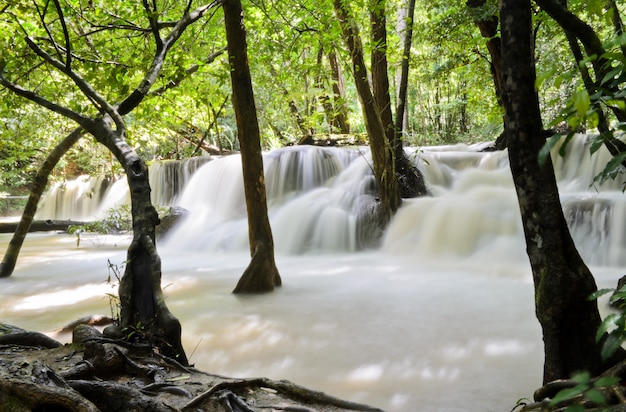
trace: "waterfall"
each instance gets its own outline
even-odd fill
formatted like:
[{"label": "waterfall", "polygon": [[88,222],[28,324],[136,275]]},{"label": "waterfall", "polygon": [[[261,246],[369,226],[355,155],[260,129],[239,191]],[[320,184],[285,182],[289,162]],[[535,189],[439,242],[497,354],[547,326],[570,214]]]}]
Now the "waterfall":
[{"label": "waterfall", "polygon": [[[286,255],[351,252],[370,247],[380,247],[384,252],[421,260],[456,259],[467,263],[488,260],[502,263],[527,261],[520,216],[509,167],[507,152],[483,152],[484,145],[453,145],[406,149],[407,153],[424,175],[430,196],[405,201],[381,238],[375,224],[376,197],[371,157],[368,148],[349,148],[297,146],[274,150],[264,154],[265,177],[270,218],[277,252]],[[150,178],[154,203],[165,206],[178,205],[192,212],[162,241],[169,247],[200,251],[246,252],[248,247],[247,223],[240,155],[218,158],[202,158],[176,162],[153,162],[150,166]],[[598,184],[594,179],[611,156],[604,148],[590,157],[588,136],[578,134],[569,144],[563,155],[559,154],[560,146],[553,149],[552,156],[565,215],[573,237],[584,259],[588,264],[614,266],[626,264],[624,225],[626,217],[625,199],[622,190],[623,178]],[[40,215],[49,218],[85,219],[101,214],[113,205],[125,202],[128,198],[126,182],[83,178],[53,188],[46,197]]]},{"label": "waterfall", "polygon": [[[56,183],[43,196],[36,215],[36,219],[56,219],[82,221],[94,220],[106,217],[108,211],[130,203],[130,197],[126,179],[122,177],[108,177],[83,175],[73,180]],[[177,204],[177,198],[195,171],[202,165],[213,158],[207,156],[190,158],[183,161],[170,160],[150,162],[149,167],[149,178],[152,190],[151,197],[153,204],[163,207],[173,206]]]},{"label": "waterfall", "polygon": [[[152,162],[149,176],[154,196],[164,203],[187,208],[191,213],[158,242],[167,302],[183,325],[183,343],[197,368],[225,376],[286,379],[351,400],[374,405],[391,412],[419,409],[438,412],[459,410],[512,410],[516,399],[529,398],[541,382],[543,355],[541,329],[534,314],[534,290],[517,203],[506,152],[482,152],[483,145],[458,145],[406,149],[409,156],[425,176],[430,196],[405,200],[384,234],[377,233],[375,192],[369,152],[366,148],[288,147],[264,154],[269,210],[283,286],[270,295],[240,297],[230,293],[249,261],[245,204],[240,157],[236,155],[185,162]],[[125,262],[128,237],[87,235],[78,249],[73,237],[51,233],[29,235],[13,277],[0,291],[0,318],[28,329],[46,331],[86,315],[106,311],[108,300],[101,297],[114,286],[105,281],[109,263]],[[588,137],[576,136],[561,158],[554,147],[553,158],[565,216],[577,245],[592,269],[599,288],[614,287],[625,261],[623,178],[600,184],[593,181],[611,155],[602,150],[590,158]],[[56,212],[77,219],[75,213],[96,214],[129,197],[125,179],[111,180],[84,177],[49,191],[46,202],[59,207]],[[10,234],[3,234],[0,243],[8,246]],[[605,299],[598,309],[606,312]]]}]

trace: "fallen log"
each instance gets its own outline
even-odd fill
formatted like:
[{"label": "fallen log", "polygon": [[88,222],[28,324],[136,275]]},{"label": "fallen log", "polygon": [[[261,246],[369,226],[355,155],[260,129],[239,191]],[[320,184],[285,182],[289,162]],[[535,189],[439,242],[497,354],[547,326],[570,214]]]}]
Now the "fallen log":
[{"label": "fallen log", "polygon": [[[68,220],[34,220],[29,228],[29,232],[54,231],[67,231],[70,226],[86,225],[89,222],[84,222]],[[0,222],[0,233],[14,233],[20,221],[16,221],[14,222]]]}]

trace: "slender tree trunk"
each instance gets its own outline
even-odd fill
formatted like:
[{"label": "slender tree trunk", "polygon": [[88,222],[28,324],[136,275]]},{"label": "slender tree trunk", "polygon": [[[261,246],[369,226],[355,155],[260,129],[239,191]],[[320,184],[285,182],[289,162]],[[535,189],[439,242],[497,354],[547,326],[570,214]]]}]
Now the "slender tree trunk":
[{"label": "slender tree trunk", "polygon": [[511,169],[518,197],[529,259],[531,265],[535,289],[536,314],[543,330],[545,355],[544,382],[570,377],[575,371],[586,370],[594,374],[600,371],[600,347],[595,343],[595,334],[601,322],[596,301],[586,300],[596,289],[595,280],[575,248],[562,212],[556,181],[550,158],[541,166],[538,161],[538,155],[545,142],[542,136],[542,126],[537,95],[534,86],[536,77],[531,40],[531,17],[530,0],[501,0],[504,102]]},{"label": "slender tree trunk", "polygon": [[385,128],[380,116],[368,79],[368,73],[366,68],[362,44],[358,28],[344,0],[333,0],[334,8],[351,56],[353,73],[356,87],[361,103],[365,124],[369,138],[377,187],[380,198],[381,217],[385,226],[399,206],[401,199],[395,172],[394,156],[392,148],[385,134]]},{"label": "slender tree trunk", "polygon": [[371,64],[372,90],[375,102],[376,102],[387,140],[392,143],[395,138],[393,117],[390,93],[390,87],[388,73],[387,50],[386,19],[386,0],[370,0],[370,18],[371,32],[373,47],[371,53]]},{"label": "slender tree trunk", "polygon": [[404,151],[403,144],[404,129],[406,121],[408,81],[412,40],[414,11],[415,9],[415,0],[408,0],[408,4],[404,23],[405,29],[402,34],[403,48],[403,52],[398,81],[398,91],[396,112],[396,116],[393,125],[393,133],[390,139],[394,154],[395,160],[395,169],[400,192],[402,198],[409,198],[427,195],[427,191],[423,176],[417,167],[409,160]]},{"label": "slender tree trunk", "polygon": [[275,263],[273,238],[268,216],[262,154],[260,143],[260,134],[248,62],[243,12],[240,0],[225,0],[223,4],[233,95],[232,99],[235,112],[241,152],[245,195],[247,208],[251,261],[232,293],[253,293],[268,292],[281,285],[281,279]]},{"label": "slender tree trunk", "polygon": [[398,152],[398,146],[402,148],[402,137],[404,133],[407,113],[408,76],[409,75],[410,59],[412,42],[413,24],[415,5],[415,0],[408,0],[408,4],[405,15],[403,15],[404,23],[403,21],[404,29],[402,33],[403,51],[398,80],[397,105],[396,111],[395,128],[394,150]]},{"label": "slender tree trunk", "polygon": [[331,70],[333,81],[332,85],[334,96],[334,115],[332,119],[332,124],[336,125],[342,134],[350,134],[350,126],[348,118],[347,108],[345,102],[345,96],[343,76],[336,53],[333,51],[328,54],[329,63]]},{"label": "slender tree trunk", "polygon": [[13,272],[22,246],[36,213],[39,201],[47,185],[49,175],[63,156],[78,140],[85,133],[83,129],[79,127],[66,136],[48,155],[39,169],[33,181],[33,185],[19,223],[10,241],[4,256],[2,263],[0,263],[0,278],[5,277],[9,277]]}]

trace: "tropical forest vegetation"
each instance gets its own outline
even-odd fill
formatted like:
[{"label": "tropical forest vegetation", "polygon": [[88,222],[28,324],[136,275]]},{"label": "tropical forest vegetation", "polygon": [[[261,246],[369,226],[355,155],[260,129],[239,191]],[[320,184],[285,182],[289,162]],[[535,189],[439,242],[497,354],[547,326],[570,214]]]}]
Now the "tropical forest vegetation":
[{"label": "tropical forest vegetation", "polygon": [[[184,370],[190,366],[180,340],[181,324],[167,308],[160,283],[162,265],[155,246],[155,229],[160,219],[151,199],[147,168],[151,161],[241,152],[247,210],[251,260],[234,293],[269,292],[283,283],[276,267],[263,178],[262,150],[295,145],[370,145],[377,197],[376,217],[383,228],[407,197],[427,195],[420,172],[408,163],[402,148],[461,143],[492,142],[487,150],[507,149],[534,283],[535,306],[545,343],[544,398],[553,398],[562,387],[571,391],[556,396],[557,400],[599,404],[608,402],[608,392],[596,393],[624,378],[620,369],[607,380],[589,380],[623,361],[624,315],[602,321],[594,296],[599,296],[594,277],[576,250],[563,214],[549,150],[560,142],[565,149],[574,132],[593,133],[592,154],[604,145],[614,157],[597,179],[616,178],[626,162],[626,145],[619,139],[626,128],[626,35],[623,23],[626,5],[614,0],[466,0],[438,1],[409,0],[327,1],[217,0],[211,3],[146,0],[139,2],[88,0],[12,0],[0,6],[0,207],[4,212],[25,210],[0,269],[0,277],[9,277],[45,185],[72,179],[79,175],[126,176],[131,192],[133,236],[124,274],[120,276],[120,319],[103,337],[151,347]],[[230,391],[218,399],[226,411],[251,411],[239,396]],[[375,410],[307,394],[302,397],[349,410]],[[259,380],[242,383],[293,392],[298,389]],[[189,410],[214,394],[210,390],[180,410]],[[96,390],[81,381],[73,387],[81,394]],[[116,359],[130,364],[127,355],[115,348]],[[14,386],[10,395],[19,398],[24,394]],[[571,376],[586,370],[587,380]]]}]

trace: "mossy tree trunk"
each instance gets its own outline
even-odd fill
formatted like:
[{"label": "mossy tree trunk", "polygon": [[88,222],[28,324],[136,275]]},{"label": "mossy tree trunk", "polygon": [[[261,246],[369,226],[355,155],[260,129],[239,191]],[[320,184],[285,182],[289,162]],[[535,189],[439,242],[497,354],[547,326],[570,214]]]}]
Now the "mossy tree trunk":
[{"label": "mossy tree trunk", "polygon": [[569,232],[562,210],[554,172],[549,158],[541,165],[538,160],[539,152],[546,141],[542,137],[542,125],[537,94],[534,86],[536,76],[531,41],[531,12],[529,0],[503,0],[501,6],[503,65],[503,100],[506,111],[506,130],[511,168],[519,203],[526,243],[534,281],[536,313],[542,328],[545,349],[544,382],[562,378],[569,378],[572,373],[583,369],[597,374],[601,365],[599,346],[595,341],[595,335],[601,321],[596,302],[587,299],[596,289],[595,280],[576,249]]},{"label": "mossy tree trunk", "polygon": [[358,27],[345,0],[333,0],[333,6],[350,53],[354,80],[361,104],[365,124],[369,140],[372,156],[374,173],[380,198],[380,209],[383,226],[389,221],[400,205],[401,199],[395,172],[395,160],[392,146],[387,138],[384,125],[368,79],[368,71],[365,62],[363,48]]},{"label": "mossy tree trunk", "polygon": [[240,0],[224,0],[223,5],[233,95],[232,99],[236,118],[238,137],[240,143],[245,195],[247,210],[251,260],[232,293],[257,293],[268,292],[281,285],[281,278],[275,263],[273,238],[268,215],[262,153],[260,143],[260,134],[247,55],[246,35],[243,19],[243,12]]}]

